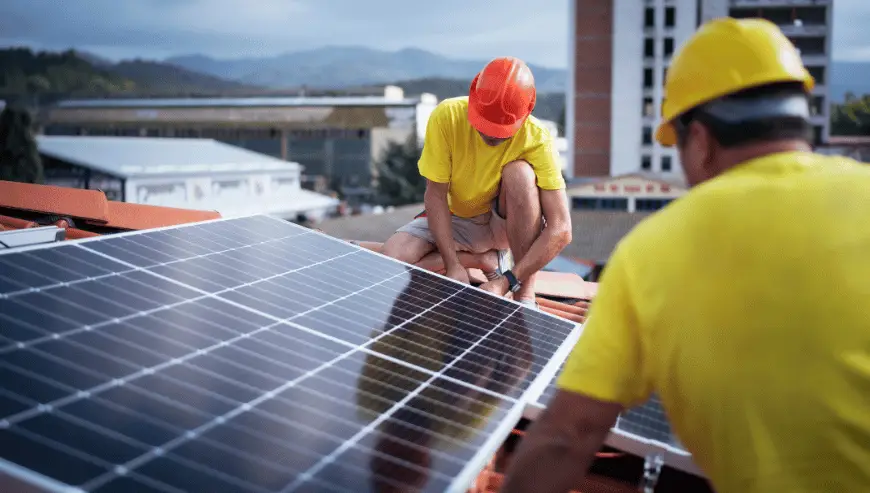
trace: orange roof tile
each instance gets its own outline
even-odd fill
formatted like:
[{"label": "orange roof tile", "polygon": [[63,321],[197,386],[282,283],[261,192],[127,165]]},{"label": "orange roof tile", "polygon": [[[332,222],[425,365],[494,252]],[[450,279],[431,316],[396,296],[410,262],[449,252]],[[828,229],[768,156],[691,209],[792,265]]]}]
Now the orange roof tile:
[{"label": "orange roof tile", "polygon": [[205,211],[126,203],[113,201],[108,201],[108,221],[106,226],[120,229],[135,230],[142,230],[221,218],[220,214],[215,211]]},{"label": "orange roof tile", "polygon": [[0,180],[0,207],[79,218],[104,223],[109,221],[108,201],[102,192],[95,190],[85,190],[63,187],[12,182]]},{"label": "orange roof tile", "polygon": [[[84,190],[46,185],[18,183],[0,180],[0,207],[9,215],[21,210],[21,217],[0,214],[0,230],[31,228],[50,222],[60,228],[66,229],[66,239],[72,240],[96,236],[101,234],[91,228],[122,230],[142,230],[214,219],[221,217],[217,211],[201,211],[109,201],[102,192],[95,190]],[[58,216],[62,219],[52,219]]]},{"label": "orange roof tile", "polygon": [[4,215],[0,215],[0,224],[6,229],[23,229],[36,227],[39,225],[34,222],[21,219]]}]

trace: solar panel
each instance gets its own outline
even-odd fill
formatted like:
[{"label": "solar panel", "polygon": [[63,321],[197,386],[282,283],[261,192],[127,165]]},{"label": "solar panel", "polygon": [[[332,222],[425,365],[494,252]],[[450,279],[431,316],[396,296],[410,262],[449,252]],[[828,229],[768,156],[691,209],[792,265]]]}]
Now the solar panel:
[{"label": "solar panel", "polygon": [[[685,448],[673,432],[665,411],[659,397],[653,394],[647,402],[634,408],[627,410],[620,415],[607,441],[610,445],[638,455],[665,454],[665,463],[671,466],[697,475],[701,474],[696,465],[691,462],[691,455]],[[557,390],[557,378],[552,378],[533,407],[544,408],[554,396]],[[532,409],[526,412],[532,415],[536,414],[536,410]],[[556,373],[561,373],[561,367]]]},{"label": "solar panel", "polygon": [[0,470],[0,490],[4,473],[53,491],[126,492],[231,491],[247,492],[416,490],[423,491],[463,491],[513,427],[527,401],[536,398],[578,336],[576,325],[275,218],[252,216],[0,253]]}]

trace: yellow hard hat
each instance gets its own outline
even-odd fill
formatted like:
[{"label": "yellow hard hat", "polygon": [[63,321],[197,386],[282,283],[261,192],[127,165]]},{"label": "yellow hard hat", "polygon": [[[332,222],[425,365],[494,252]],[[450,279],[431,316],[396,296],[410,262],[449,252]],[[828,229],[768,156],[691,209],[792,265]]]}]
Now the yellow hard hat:
[{"label": "yellow hard hat", "polygon": [[815,82],[801,60],[799,52],[775,24],[763,19],[737,19],[726,17],[710,21],[701,26],[676,53],[668,70],[665,85],[665,98],[662,104],[662,120],[656,132],[656,139],[661,145],[669,147],[676,144],[676,132],[671,122],[681,114],[702,104],[741,90],[778,82],[802,82],[808,93],[813,89]]}]

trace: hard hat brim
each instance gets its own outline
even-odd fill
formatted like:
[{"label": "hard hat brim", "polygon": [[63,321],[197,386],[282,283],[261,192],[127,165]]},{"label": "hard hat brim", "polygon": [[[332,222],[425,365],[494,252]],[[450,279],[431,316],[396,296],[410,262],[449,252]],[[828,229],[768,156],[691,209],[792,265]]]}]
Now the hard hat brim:
[{"label": "hard hat brim", "polygon": [[657,128],[655,136],[657,142],[664,147],[674,147],[677,143],[677,138],[676,131],[671,123],[667,122],[663,122]]},{"label": "hard hat brim", "polygon": [[488,137],[497,138],[509,138],[516,134],[516,133],[523,124],[525,120],[521,120],[512,125],[501,125],[491,122],[483,117],[476,108],[474,104],[470,101],[468,107],[468,119],[470,124],[481,133]]}]

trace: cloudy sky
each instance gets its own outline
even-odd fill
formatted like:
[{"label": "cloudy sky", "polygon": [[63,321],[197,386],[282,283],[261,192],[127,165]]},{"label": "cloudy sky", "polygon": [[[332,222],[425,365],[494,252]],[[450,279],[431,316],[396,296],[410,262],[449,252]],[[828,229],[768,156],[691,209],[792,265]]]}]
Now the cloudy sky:
[{"label": "cloudy sky", "polygon": [[[432,2],[417,0],[36,0],[1,0],[0,5],[0,46],[22,45],[55,50],[75,47],[114,59],[134,57],[159,58],[181,54],[201,53],[221,58],[270,55],[327,45],[359,45],[390,50],[413,46],[457,58],[483,59],[506,54],[518,56],[531,62],[553,67],[565,67],[567,59],[567,0],[499,0],[495,2],[460,0],[439,0]],[[835,0],[834,58],[844,60],[870,60],[870,0]]]}]

